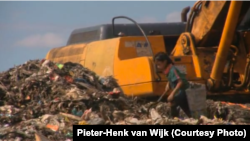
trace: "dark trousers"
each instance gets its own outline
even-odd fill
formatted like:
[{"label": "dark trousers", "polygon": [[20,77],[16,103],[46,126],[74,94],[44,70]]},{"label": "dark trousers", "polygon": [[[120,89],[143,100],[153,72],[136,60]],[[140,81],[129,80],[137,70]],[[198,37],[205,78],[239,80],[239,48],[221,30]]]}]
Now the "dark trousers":
[{"label": "dark trousers", "polygon": [[180,90],[179,93],[174,96],[174,99],[172,104],[171,105],[171,113],[172,117],[179,117],[179,109],[177,109],[178,107],[179,106],[184,112],[188,117],[191,117],[191,112],[189,108],[188,100],[187,99],[186,92],[182,90]]}]

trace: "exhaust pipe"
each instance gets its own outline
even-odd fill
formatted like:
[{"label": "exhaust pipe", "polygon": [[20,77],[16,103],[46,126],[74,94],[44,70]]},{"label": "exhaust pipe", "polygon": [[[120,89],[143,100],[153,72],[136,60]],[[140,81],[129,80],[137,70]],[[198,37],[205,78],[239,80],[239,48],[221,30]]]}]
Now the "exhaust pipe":
[{"label": "exhaust pipe", "polygon": [[190,10],[190,7],[188,7],[190,6],[186,7],[182,10],[181,15],[181,21],[183,22],[187,22],[187,14]]}]

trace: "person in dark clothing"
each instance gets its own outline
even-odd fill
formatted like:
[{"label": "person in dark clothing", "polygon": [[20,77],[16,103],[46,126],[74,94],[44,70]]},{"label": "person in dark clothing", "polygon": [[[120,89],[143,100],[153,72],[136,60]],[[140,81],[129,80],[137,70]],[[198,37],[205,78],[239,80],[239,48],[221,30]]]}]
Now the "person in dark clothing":
[{"label": "person in dark clothing", "polygon": [[183,74],[175,67],[173,62],[166,53],[162,52],[158,52],[154,57],[154,61],[156,66],[158,70],[165,74],[168,80],[164,94],[168,92],[169,88],[173,89],[172,90],[171,94],[167,97],[169,98],[167,99],[171,106],[171,113],[173,117],[178,117],[179,115],[178,105],[183,110],[188,117],[191,117],[191,113],[189,107],[187,98],[185,90],[189,87],[189,83],[186,78],[184,74]]}]

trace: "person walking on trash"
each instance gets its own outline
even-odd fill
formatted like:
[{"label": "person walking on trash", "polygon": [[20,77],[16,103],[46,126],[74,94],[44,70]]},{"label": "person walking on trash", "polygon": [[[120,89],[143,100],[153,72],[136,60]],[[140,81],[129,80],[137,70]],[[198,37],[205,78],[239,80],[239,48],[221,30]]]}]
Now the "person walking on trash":
[{"label": "person walking on trash", "polygon": [[162,52],[158,52],[154,57],[154,62],[158,70],[164,73],[166,76],[168,80],[165,90],[163,94],[164,95],[168,92],[171,87],[172,91],[170,95],[168,96],[167,100],[169,103],[171,107],[171,116],[174,117],[178,117],[179,115],[178,105],[183,110],[188,117],[191,117],[191,114],[185,90],[189,87],[189,83],[186,78],[184,74],[183,74],[175,67],[173,62],[166,53]]}]

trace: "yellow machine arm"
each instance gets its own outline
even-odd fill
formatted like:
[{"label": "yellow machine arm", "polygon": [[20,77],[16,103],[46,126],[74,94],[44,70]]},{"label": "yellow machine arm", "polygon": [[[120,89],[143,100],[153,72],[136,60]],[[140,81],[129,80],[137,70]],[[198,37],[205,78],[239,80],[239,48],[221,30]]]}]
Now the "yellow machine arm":
[{"label": "yellow machine arm", "polygon": [[[250,2],[241,2],[237,1],[238,7],[237,6],[235,10],[231,9],[230,5],[230,1],[199,1],[194,4],[194,5],[189,15],[188,22],[187,20],[186,32],[190,32],[194,38],[194,40],[196,44],[196,46],[203,47],[215,46],[219,44],[221,38],[222,32],[225,26],[225,22],[228,17],[228,15],[232,10],[236,12],[238,12],[233,14],[233,21],[237,24],[234,26],[239,25],[239,24],[243,19],[250,5]],[[231,6],[234,5],[235,1],[234,3],[233,1]],[[248,16],[250,16],[250,13],[248,13]]]},{"label": "yellow machine arm", "polygon": [[[250,75],[249,71],[250,67],[249,63],[250,43],[250,34],[249,30],[238,31],[239,26],[244,20],[246,21],[250,19],[250,2],[238,1],[197,1],[191,11],[187,23],[186,30],[187,31],[180,36],[172,53],[173,57],[177,57],[192,56],[193,64],[196,73],[196,77],[206,81],[208,90],[213,93],[220,92],[218,93],[223,93],[231,91],[235,94],[236,91],[240,93],[249,93],[249,87]],[[246,26],[250,29],[250,24]]]}]

